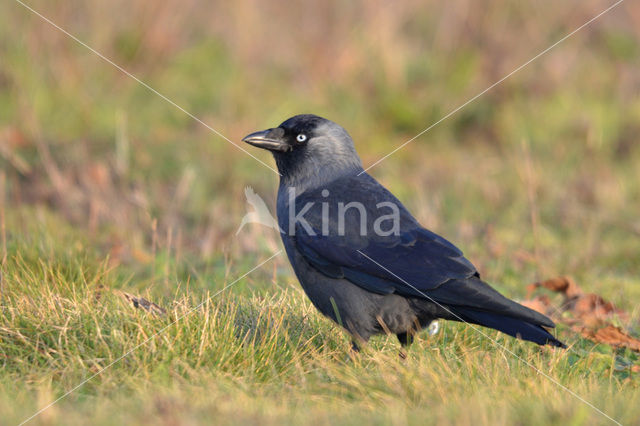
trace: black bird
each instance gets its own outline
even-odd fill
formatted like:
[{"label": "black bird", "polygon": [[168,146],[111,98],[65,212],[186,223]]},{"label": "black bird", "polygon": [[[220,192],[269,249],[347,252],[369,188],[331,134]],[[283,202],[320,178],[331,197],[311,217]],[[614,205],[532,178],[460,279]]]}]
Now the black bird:
[{"label": "black bird", "polygon": [[308,114],[293,116],[275,128],[253,133],[245,137],[242,141],[272,151],[281,177],[277,201],[278,223],[288,257],[305,292],[318,310],[342,326],[352,335],[355,351],[373,335],[383,333],[395,333],[402,345],[409,345],[417,332],[439,318],[481,325],[542,345],[565,346],[545,329],[556,326],[550,319],[503,296],[482,280],[477,270],[452,243],[421,226],[394,195],[364,171],[351,137],[341,126],[324,118]]}]

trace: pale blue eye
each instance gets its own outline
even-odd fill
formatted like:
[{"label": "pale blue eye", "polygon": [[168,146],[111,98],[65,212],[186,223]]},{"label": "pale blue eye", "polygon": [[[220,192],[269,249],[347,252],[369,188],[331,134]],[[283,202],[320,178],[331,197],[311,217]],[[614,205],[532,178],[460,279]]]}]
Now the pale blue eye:
[{"label": "pale blue eye", "polygon": [[306,141],[307,140],[307,136],[304,134],[299,134],[298,136],[297,134],[296,140],[301,143]]}]

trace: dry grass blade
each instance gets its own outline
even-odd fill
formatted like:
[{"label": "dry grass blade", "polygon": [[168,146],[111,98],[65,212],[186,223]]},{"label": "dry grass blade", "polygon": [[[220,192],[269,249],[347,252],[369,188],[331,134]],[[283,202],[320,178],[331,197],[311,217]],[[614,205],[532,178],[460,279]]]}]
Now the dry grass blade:
[{"label": "dry grass blade", "polygon": [[166,315],[166,310],[157,304],[139,296],[135,296],[129,293],[122,291],[117,291],[123,299],[132,304],[134,308],[142,309],[155,315],[162,316]]}]

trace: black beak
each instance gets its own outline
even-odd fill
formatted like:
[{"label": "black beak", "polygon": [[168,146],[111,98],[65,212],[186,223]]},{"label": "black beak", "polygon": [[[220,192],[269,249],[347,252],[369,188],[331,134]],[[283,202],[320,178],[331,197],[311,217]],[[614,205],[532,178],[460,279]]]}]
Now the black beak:
[{"label": "black beak", "polygon": [[252,133],[244,137],[242,141],[254,146],[268,150],[285,152],[290,150],[291,146],[284,139],[284,130],[280,128],[274,128]]}]

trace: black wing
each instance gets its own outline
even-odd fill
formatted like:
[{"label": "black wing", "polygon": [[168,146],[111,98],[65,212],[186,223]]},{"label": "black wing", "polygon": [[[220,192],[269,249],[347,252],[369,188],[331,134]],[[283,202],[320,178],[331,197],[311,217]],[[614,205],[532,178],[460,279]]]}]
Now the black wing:
[{"label": "black wing", "polygon": [[[309,264],[322,273],[333,278],[344,278],[369,291],[381,294],[396,293],[403,296],[427,299],[444,305],[466,307],[527,319],[541,325],[553,327],[553,322],[546,317],[507,299],[481,280],[476,269],[453,244],[436,234],[421,227],[418,223],[394,196],[369,175],[338,179],[325,188],[330,193],[326,197],[321,195],[321,189],[308,192],[296,198],[297,212],[309,203],[316,203],[304,217],[309,226],[297,225],[294,239],[296,247]],[[382,214],[388,214],[391,209],[381,212],[377,205],[392,202],[398,207],[399,222],[398,231],[395,235],[382,236],[375,232],[374,220]],[[338,220],[333,215],[338,215],[336,205],[354,202],[363,206],[366,217],[366,231],[364,236],[360,228],[362,212],[353,207],[345,216],[341,233]],[[329,207],[328,232],[323,232],[323,222],[327,223],[327,214],[323,212],[319,201],[325,202]]]},{"label": "black wing", "polygon": [[[313,266],[330,276],[344,276],[374,292],[383,293],[395,292],[408,296],[420,296],[420,291],[433,290],[448,280],[469,278],[478,274],[476,269],[453,244],[436,234],[421,227],[401,203],[388,191],[368,175],[343,178],[335,181],[327,187],[304,193],[296,198],[296,211],[300,212],[308,205],[304,218],[309,225],[296,224],[295,242],[298,249]],[[379,226],[386,235],[382,235],[375,227],[375,220],[384,215],[392,215],[395,211],[397,217],[396,232],[392,232],[393,220],[390,216],[387,221]],[[344,214],[338,211],[340,203],[344,206],[351,205]],[[417,288],[418,292],[401,281],[405,280]],[[330,210],[324,212],[320,203],[325,203]],[[382,268],[367,257],[381,263]],[[391,202],[396,208],[388,207]]]}]

